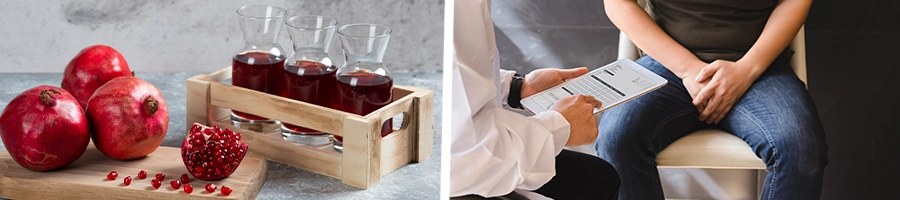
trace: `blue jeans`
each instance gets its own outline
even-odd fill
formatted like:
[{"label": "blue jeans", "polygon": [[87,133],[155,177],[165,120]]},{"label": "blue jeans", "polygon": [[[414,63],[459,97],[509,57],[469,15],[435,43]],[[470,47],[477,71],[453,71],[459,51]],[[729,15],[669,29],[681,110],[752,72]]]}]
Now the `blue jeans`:
[{"label": "blue jeans", "polygon": [[679,78],[658,62],[646,55],[635,62],[668,80],[668,84],[658,90],[608,110],[603,115],[599,127],[599,135],[595,145],[599,157],[608,161],[617,169],[621,179],[619,199],[664,199],[655,159],[658,153],[680,137],[703,128],[718,128],[729,132],[746,141],[758,157],[766,163],[768,173],[760,199],[819,199],[821,191],[824,169],[828,162],[826,152],[825,135],[817,112],[803,82],[799,80],[788,63],[773,63],[735,104],[730,112],[717,124],[707,124],[698,120],[699,113],[691,103],[692,99]]}]

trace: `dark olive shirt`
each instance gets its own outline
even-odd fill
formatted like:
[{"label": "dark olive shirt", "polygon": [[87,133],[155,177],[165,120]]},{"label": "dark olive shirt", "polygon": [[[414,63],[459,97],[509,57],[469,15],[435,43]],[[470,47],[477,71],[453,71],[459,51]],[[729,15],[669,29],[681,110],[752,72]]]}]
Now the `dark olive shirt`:
[{"label": "dark olive shirt", "polygon": [[[657,23],[667,34],[702,60],[706,62],[711,62],[718,59],[736,61],[742,57],[758,39],[769,17],[777,3],[777,0],[649,0]],[[775,61],[786,62],[790,60],[791,50],[784,50]]]}]

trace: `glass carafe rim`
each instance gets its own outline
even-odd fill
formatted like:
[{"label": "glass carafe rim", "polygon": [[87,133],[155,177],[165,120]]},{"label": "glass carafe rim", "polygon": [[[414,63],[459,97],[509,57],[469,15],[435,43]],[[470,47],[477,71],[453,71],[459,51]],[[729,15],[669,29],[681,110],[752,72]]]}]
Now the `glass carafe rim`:
[{"label": "glass carafe rim", "polygon": [[[301,15],[297,16],[292,16],[285,20],[285,25],[286,25],[290,28],[292,28],[302,30],[323,30],[335,28],[338,22],[335,18],[326,16],[318,15]],[[316,17],[316,18],[320,17],[322,18],[331,20],[332,23],[329,23],[328,26],[324,26],[320,28],[318,27],[307,27],[295,26],[294,24],[288,23],[291,21],[296,18],[310,18],[312,17]]]},{"label": "glass carafe rim", "polygon": [[[389,37],[392,33],[392,29],[389,27],[385,25],[369,23],[354,23],[350,24],[346,24],[341,26],[337,29],[337,32],[340,36],[350,38],[380,38]],[[349,35],[342,30],[344,30],[351,27],[355,27],[357,26],[372,26],[384,28],[387,31],[383,33],[378,35],[370,36]]]},{"label": "glass carafe rim", "polygon": [[[235,11],[239,16],[251,19],[271,19],[284,18],[287,14],[287,10],[283,8],[277,6],[267,5],[244,5],[246,6],[242,6]],[[242,13],[242,11],[246,9],[252,7],[273,7],[271,8],[278,10],[277,15],[265,16],[255,16],[247,15],[247,13]]]}]

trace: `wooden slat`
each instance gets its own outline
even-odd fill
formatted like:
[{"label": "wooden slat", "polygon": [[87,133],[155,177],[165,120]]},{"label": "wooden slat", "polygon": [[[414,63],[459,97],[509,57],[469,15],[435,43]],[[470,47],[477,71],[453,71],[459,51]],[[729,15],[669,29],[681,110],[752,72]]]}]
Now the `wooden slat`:
[{"label": "wooden slat", "polygon": [[242,141],[253,147],[249,151],[264,155],[268,159],[277,162],[301,168],[336,178],[341,179],[342,175],[342,163],[341,154],[334,151],[330,145],[319,147],[304,146],[282,140],[280,133],[259,133],[234,127],[228,119],[222,119],[213,123],[213,125],[234,130],[238,132],[242,133]]},{"label": "wooden slat", "polygon": [[388,105],[378,109],[363,117],[368,120],[372,120],[384,122],[391,118],[404,112],[408,112],[412,107],[409,106],[414,102],[415,96],[408,95],[413,93],[413,91],[395,87],[392,92],[393,101]]},{"label": "wooden slat", "polygon": [[205,80],[209,82],[221,82],[228,79],[232,77],[232,66],[231,68],[230,66],[214,72],[206,76]]},{"label": "wooden slat", "polygon": [[[238,169],[228,178],[212,182],[193,179],[190,183],[194,188],[193,194],[185,194],[182,189],[171,189],[168,183],[183,174],[188,173],[180,156],[181,148],[167,147],[159,147],[156,151],[144,158],[130,161],[120,161],[109,158],[98,151],[93,145],[90,145],[82,157],[74,163],[57,170],[42,172],[31,171],[22,167],[15,162],[6,151],[0,152],[0,197],[11,199],[254,199],[265,180],[267,166],[260,154],[247,154]],[[213,183],[219,186],[225,185],[233,189],[233,193],[229,196],[223,196],[219,192],[209,193],[202,188],[208,183]],[[165,173],[167,178],[159,189],[155,189],[149,184],[156,173]],[[106,175],[114,170],[120,174],[116,180],[109,181],[105,179]],[[141,170],[145,170],[148,174],[148,179],[137,179],[136,175]],[[123,185],[123,181],[126,176],[132,176],[132,183],[128,186]]]},{"label": "wooden slat", "polygon": [[[378,164],[380,161],[380,149],[373,148],[380,143],[381,139],[380,134],[380,129],[375,128],[384,122],[376,121],[370,121],[354,116],[347,116],[343,123],[343,129],[346,130],[343,140],[343,174],[342,179],[343,183],[356,187],[366,189],[372,184],[376,183],[380,178],[380,170]],[[378,137],[373,137],[373,134],[378,134]]]},{"label": "wooden slat", "polygon": [[211,105],[224,107],[285,122],[337,135],[341,135],[342,131],[341,120],[347,113],[328,108],[290,99],[280,97],[248,89],[237,87],[216,82],[210,82]]},{"label": "wooden slat", "polygon": [[[215,106],[209,104],[209,100],[207,100],[209,113],[209,122],[213,122],[223,118],[231,116],[231,110],[227,108]],[[223,69],[214,72],[208,75],[205,80],[209,82],[215,82],[220,83],[225,80],[232,78],[232,67],[229,66]]]},{"label": "wooden slat", "polygon": [[208,124],[209,104],[209,83],[203,79],[208,75],[202,74],[186,79],[186,129],[189,131],[194,122],[204,124]]},{"label": "wooden slat", "polygon": [[[399,129],[384,137],[380,146],[381,150],[380,176],[384,176],[409,163],[412,159],[412,151],[413,139],[411,136],[409,122],[403,122],[406,124]],[[410,119],[409,115],[404,116],[404,120]]]},{"label": "wooden slat", "polygon": [[418,134],[412,134],[414,141],[414,145],[412,145],[413,151],[416,155],[413,155],[413,161],[418,162],[422,162],[431,156],[434,141],[433,137],[434,125],[434,117],[433,104],[434,92],[428,90],[417,88],[409,88],[417,91],[409,96],[415,96],[416,98],[415,108],[412,109],[417,123],[414,123],[412,129]]}]

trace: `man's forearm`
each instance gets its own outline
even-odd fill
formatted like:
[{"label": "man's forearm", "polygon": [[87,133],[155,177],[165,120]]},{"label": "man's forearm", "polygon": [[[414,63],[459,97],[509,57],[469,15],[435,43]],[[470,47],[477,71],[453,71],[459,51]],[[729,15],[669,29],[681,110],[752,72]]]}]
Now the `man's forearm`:
[{"label": "man's forearm", "polygon": [[706,63],[697,58],[696,56],[665,33],[634,0],[604,0],[605,10],[610,20],[621,30],[640,48],[647,54],[654,58],[679,77],[695,76]]},{"label": "man's forearm", "polygon": [[753,68],[751,72],[754,77],[758,77],[787,47],[795,36],[806,19],[812,0],[781,0],[775,8],[769,18],[760,36],[750,49],[738,62],[744,63],[749,67]]}]

